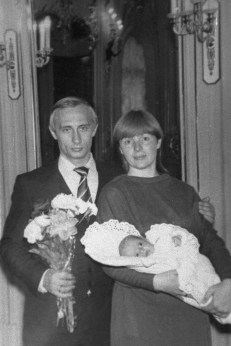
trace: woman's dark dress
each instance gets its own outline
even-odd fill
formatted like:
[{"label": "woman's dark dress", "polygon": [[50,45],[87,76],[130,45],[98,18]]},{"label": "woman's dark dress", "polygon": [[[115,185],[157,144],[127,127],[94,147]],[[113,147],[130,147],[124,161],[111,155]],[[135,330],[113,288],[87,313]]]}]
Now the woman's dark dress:
[{"label": "woman's dark dress", "polygon": [[[111,346],[206,346],[211,345],[209,318],[207,314],[169,295],[153,292],[153,275],[138,272],[125,268],[113,268],[107,267],[104,271],[116,281],[113,292],[111,330]],[[167,175],[163,175],[152,178],[131,177],[124,175],[118,177],[104,187],[100,195],[98,204],[99,208],[98,221],[102,222],[114,219],[131,223],[144,235],[152,224],[171,223],[185,228],[197,237],[201,245],[201,253],[208,256],[221,278],[231,277],[231,257],[225,248],[223,240],[218,237],[210,225],[198,212],[198,196],[192,187],[178,180]]]}]

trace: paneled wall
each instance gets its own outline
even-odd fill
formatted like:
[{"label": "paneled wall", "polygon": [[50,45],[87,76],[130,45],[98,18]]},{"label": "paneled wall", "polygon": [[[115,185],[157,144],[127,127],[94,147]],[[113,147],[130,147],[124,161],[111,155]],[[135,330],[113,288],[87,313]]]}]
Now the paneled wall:
[{"label": "paneled wall", "polygon": [[[231,251],[231,233],[230,229],[231,219],[231,157],[230,153],[231,143],[231,115],[231,99],[229,90],[231,85],[231,71],[230,67],[231,51],[231,47],[229,43],[229,38],[231,34],[230,18],[231,14],[231,4],[230,0],[221,0],[220,5],[220,66],[221,78],[217,83],[208,85],[203,80],[202,44],[197,41],[193,36],[187,36],[179,41],[180,60],[180,75],[181,87],[180,94],[181,104],[182,140],[184,149],[185,171],[185,179],[198,190],[202,197],[209,195],[216,209],[216,220],[215,227],[224,240]],[[219,333],[215,327],[212,327],[213,346],[222,346],[231,345],[231,330],[228,326],[219,328]],[[186,0],[185,5],[191,1]]]},{"label": "paneled wall", "polygon": [[[34,86],[35,72],[32,65],[31,45],[29,28],[30,26],[30,6],[26,5],[26,0],[0,0],[0,42],[4,42],[4,34],[7,29],[12,29],[17,33],[18,43],[18,52],[19,80],[20,96],[16,99],[9,98],[9,92],[6,65],[0,67],[0,176],[0,234],[2,234],[4,221],[10,205],[10,197],[12,192],[15,176],[18,174],[34,168],[39,164],[39,147],[36,114],[36,98],[34,92]],[[2,268],[0,270],[0,346],[21,346],[21,340],[23,304],[23,297],[19,291],[14,285],[9,283]]]}]

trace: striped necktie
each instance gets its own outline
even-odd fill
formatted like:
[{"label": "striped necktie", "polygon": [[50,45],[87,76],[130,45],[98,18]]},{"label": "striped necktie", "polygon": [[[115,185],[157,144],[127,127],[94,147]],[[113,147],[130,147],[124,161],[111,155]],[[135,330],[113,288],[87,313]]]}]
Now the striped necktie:
[{"label": "striped necktie", "polygon": [[79,168],[75,168],[74,171],[79,174],[81,178],[79,184],[77,194],[77,198],[81,198],[83,201],[88,202],[92,202],[92,200],[89,188],[87,181],[88,168],[84,167],[77,167]]}]

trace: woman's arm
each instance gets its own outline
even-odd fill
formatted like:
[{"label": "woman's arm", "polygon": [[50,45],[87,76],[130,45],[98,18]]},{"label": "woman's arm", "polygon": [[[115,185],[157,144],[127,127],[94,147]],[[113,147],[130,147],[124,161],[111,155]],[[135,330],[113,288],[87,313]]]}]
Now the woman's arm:
[{"label": "woman's arm", "polygon": [[139,273],[132,269],[122,268],[108,267],[104,266],[103,269],[107,275],[111,277],[114,280],[120,282],[120,283],[125,285],[134,287],[141,288],[153,291],[154,290],[154,286],[153,282],[154,276],[153,274]]},{"label": "woman's arm", "polygon": [[197,205],[199,197],[195,194],[193,209],[193,219],[192,226],[193,232],[197,237],[199,241],[200,245],[200,252],[209,258],[213,265],[217,273],[222,280],[226,278],[231,278],[231,257],[229,252],[225,245],[224,241],[217,233],[213,228],[211,223],[206,220],[202,217],[198,211],[198,207]]},{"label": "woman's arm", "polygon": [[220,276],[221,282],[215,285],[211,286],[205,295],[204,299],[204,303],[212,298],[210,304],[206,306],[205,310],[222,318],[227,316],[231,311],[231,257],[223,239],[217,235],[217,232],[213,229],[212,225],[203,218],[198,215],[196,203],[195,202],[193,212],[194,226],[193,224],[194,229],[198,231],[198,238],[201,245],[200,252],[208,257],[211,261],[218,275]]}]

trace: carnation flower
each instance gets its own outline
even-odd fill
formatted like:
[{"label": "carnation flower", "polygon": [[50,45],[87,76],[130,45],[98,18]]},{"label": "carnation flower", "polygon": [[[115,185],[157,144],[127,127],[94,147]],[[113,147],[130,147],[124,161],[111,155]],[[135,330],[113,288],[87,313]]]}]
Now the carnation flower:
[{"label": "carnation flower", "polygon": [[77,216],[80,213],[76,207],[76,198],[72,195],[66,195],[62,193],[60,194],[58,194],[51,202],[51,207],[55,209],[63,209],[68,210],[66,209],[74,210]]},{"label": "carnation flower", "polygon": [[90,209],[91,215],[97,215],[98,209],[95,204],[88,202],[88,208]]},{"label": "carnation flower", "polygon": [[51,223],[50,219],[48,215],[43,214],[41,215],[37,217],[36,216],[34,220],[37,225],[41,227],[47,227]]},{"label": "carnation flower", "polygon": [[87,210],[89,207],[88,202],[83,201],[81,198],[77,198],[75,202],[76,203],[76,207],[77,207],[80,214],[84,214]]},{"label": "carnation flower", "polygon": [[67,210],[68,214],[71,216],[79,215],[80,214],[85,214],[87,211],[87,214],[96,215],[98,210],[95,204],[88,202],[83,201],[81,198],[77,198],[70,194],[71,195],[66,195],[62,193],[56,196],[51,202],[51,207],[54,209],[62,209]]},{"label": "carnation flower", "polygon": [[42,228],[37,224],[35,220],[32,220],[27,226],[24,231],[24,237],[27,239],[28,243],[33,244],[38,241],[42,240],[43,238],[42,232]]},{"label": "carnation flower", "polygon": [[63,228],[64,227],[60,227],[56,230],[59,232],[57,232],[60,238],[64,241],[65,241],[71,237],[72,236],[76,234],[77,234],[77,228],[75,227],[71,227],[67,228],[69,227]]}]

